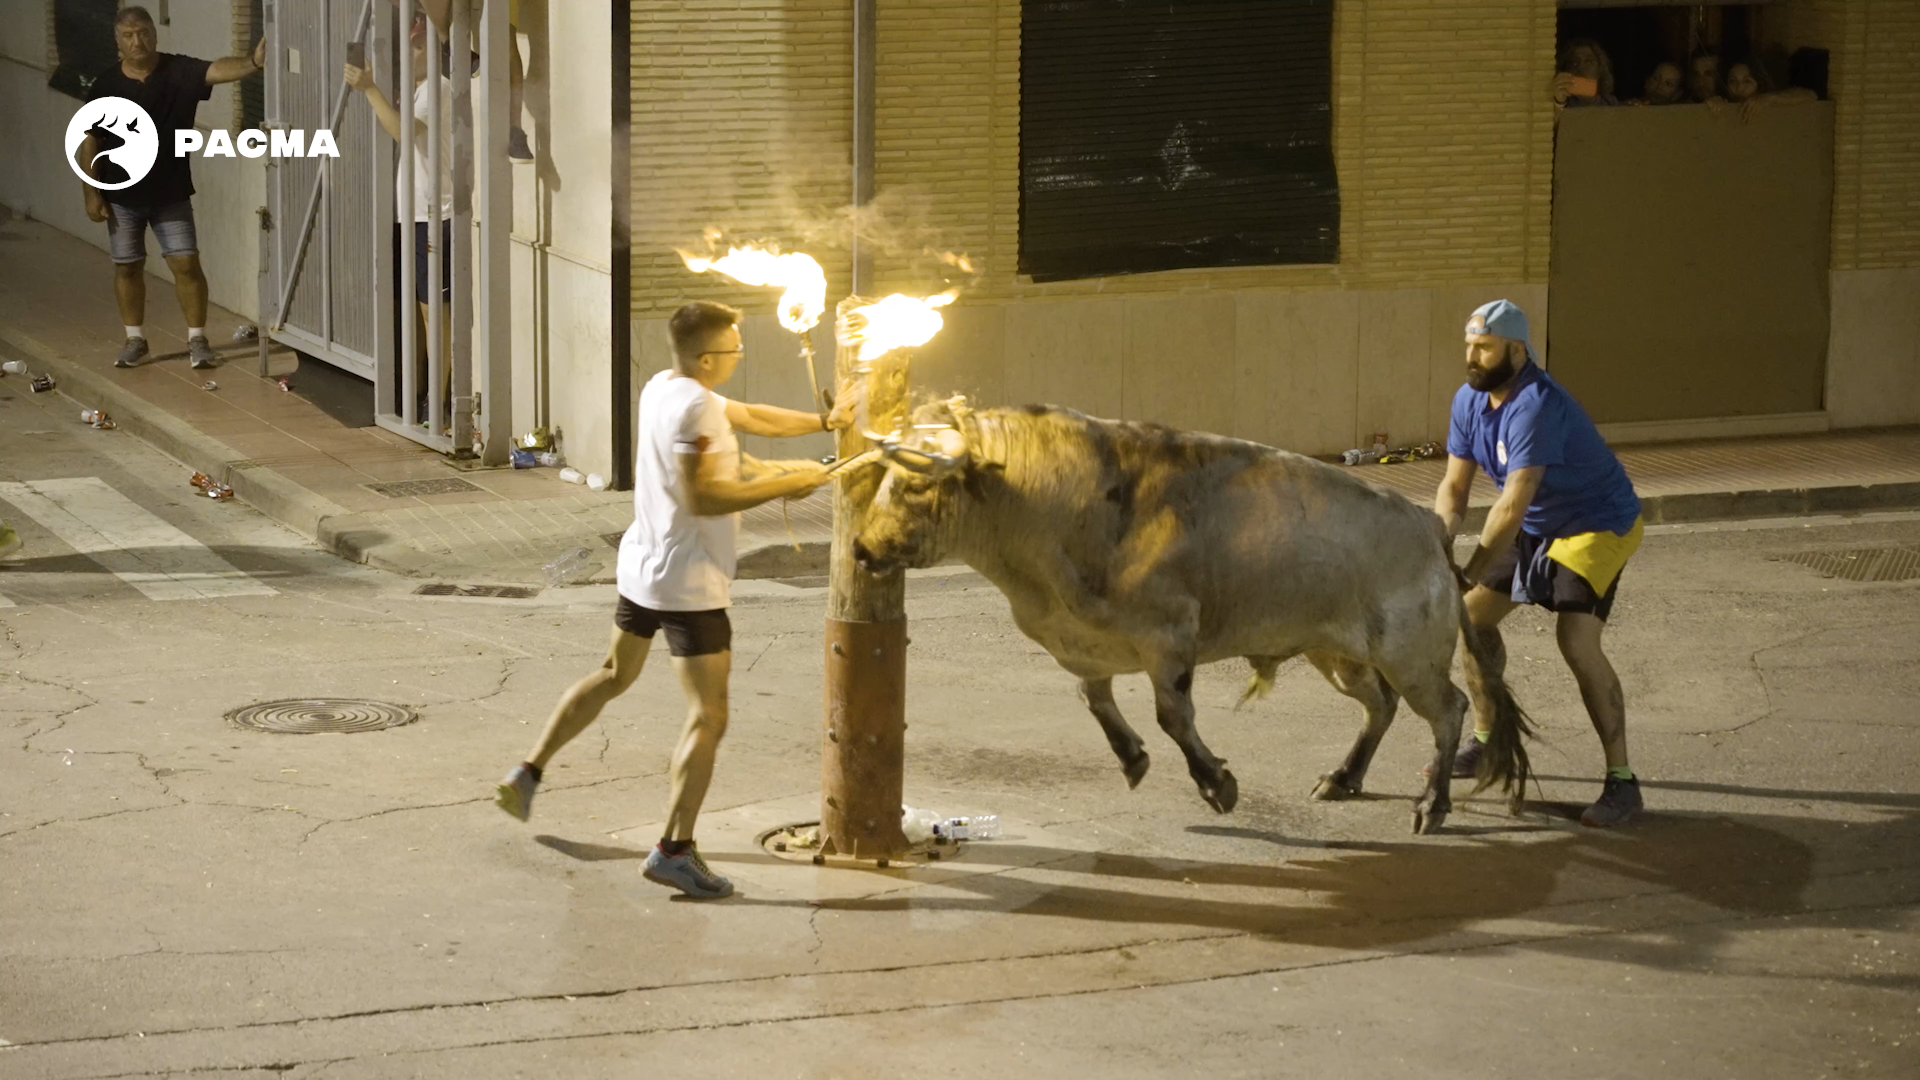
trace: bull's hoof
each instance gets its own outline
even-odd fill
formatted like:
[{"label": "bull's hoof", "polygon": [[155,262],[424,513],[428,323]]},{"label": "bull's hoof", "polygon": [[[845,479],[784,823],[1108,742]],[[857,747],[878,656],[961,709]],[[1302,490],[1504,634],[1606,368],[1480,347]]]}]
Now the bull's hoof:
[{"label": "bull's hoof", "polygon": [[1311,798],[1320,801],[1340,801],[1356,797],[1362,793],[1359,786],[1349,786],[1338,778],[1336,774],[1330,773],[1321,776],[1312,791]]},{"label": "bull's hoof", "polygon": [[1123,773],[1127,780],[1130,790],[1136,788],[1147,773],[1150,765],[1150,755],[1143,750],[1138,756],[1123,764]]},{"label": "bull's hoof", "polygon": [[1201,787],[1201,795],[1215,811],[1222,814],[1231,812],[1237,803],[1237,782],[1230,770],[1222,769],[1219,778],[1211,788]]},{"label": "bull's hoof", "polygon": [[1413,816],[1413,832],[1417,835],[1430,835],[1440,832],[1450,811],[1450,807],[1442,806],[1425,807],[1416,806]]}]

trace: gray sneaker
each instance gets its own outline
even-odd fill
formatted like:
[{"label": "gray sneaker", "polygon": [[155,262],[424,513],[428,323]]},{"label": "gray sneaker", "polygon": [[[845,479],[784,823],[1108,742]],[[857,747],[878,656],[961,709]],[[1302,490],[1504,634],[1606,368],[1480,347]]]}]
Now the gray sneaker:
[{"label": "gray sneaker", "polygon": [[1580,819],[1582,826],[1601,828],[1622,825],[1632,820],[1644,807],[1637,778],[1623,780],[1610,776],[1605,779],[1602,793],[1598,800],[1583,812]]},{"label": "gray sneaker", "polygon": [[678,889],[690,897],[697,899],[716,899],[730,896],[734,891],[730,881],[713,873],[699,856],[697,849],[691,846],[680,856],[668,856],[657,844],[643,864],[643,876],[651,881]]},{"label": "gray sneaker", "polygon": [[[1453,762],[1451,777],[1455,779],[1475,778],[1478,768],[1486,746],[1470,731],[1463,734]],[[1423,767],[1423,776],[1431,773],[1431,766]]]},{"label": "gray sneaker", "polygon": [[116,368],[131,368],[139,366],[149,354],[150,350],[147,340],[143,337],[136,336],[126,338],[123,346],[113,363]]},{"label": "gray sneaker", "polygon": [[496,805],[522,822],[529,820],[532,800],[537,784],[532,772],[525,763],[515,767],[496,787]]},{"label": "gray sneaker", "polygon": [[204,369],[214,367],[217,361],[217,356],[204,336],[189,338],[189,350],[190,366],[195,369]]}]

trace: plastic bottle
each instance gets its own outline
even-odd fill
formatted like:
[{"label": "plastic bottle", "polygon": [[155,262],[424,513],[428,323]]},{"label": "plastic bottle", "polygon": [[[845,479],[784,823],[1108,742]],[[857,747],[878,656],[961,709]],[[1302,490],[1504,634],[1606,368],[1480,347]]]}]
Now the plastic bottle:
[{"label": "plastic bottle", "polygon": [[543,566],[543,571],[548,587],[555,587],[581,576],[594,565],[593,554],[588,548],[580,547],[571,550]]},{"label": "plastic bottle", "polygon": [[939,815],[934,811],[903,806],[902,811],[902,830],[909,844],[919,844],[933,839],[941,823]]},{"label": "plastic bottle", "polygon": [[517,470],[535,467],[537,463],[536,457],[532,452],[518,448],[512,448],[510,452],[510,463],[512,468]]},{"label": "plastic bottle", "polygon": [[934,826],[935,834],[951,840],[983,840],[997,838],[1000,834],[998,815],[972,815],[945,819]]},{"label": "plastic bottle", "polygon": [[560,466],[563,460],[557,451],[540,451],[533,454],[533,460],[537,465],[545,467],[553,467]]}]

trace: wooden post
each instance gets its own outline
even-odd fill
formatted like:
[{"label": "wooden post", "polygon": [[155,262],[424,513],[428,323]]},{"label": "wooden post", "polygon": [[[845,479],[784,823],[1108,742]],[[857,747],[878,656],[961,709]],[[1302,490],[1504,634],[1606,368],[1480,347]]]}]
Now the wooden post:
[{"label": "wooden post", "polygon": [[[874,576],[855,566],[850,548],[885,470],[868,466],[840,474],[835,483],[829,604],[826,622],[825,707],[822,753],[821,853],[864,859],[886,859],[901,856],[910,848],[901,827],[904,764],[906,631],[903,571]],[[909,356],[897,349],[873,362],[865,375],[867,414],[838,436],[838,453],[844,460],[867,450],[861,428],[890,433],[905,426]],[[836,354],[836,385],[856,374],[858,348],[839,345]],[[851,297],[841,303],[840,312],[866,301]]]}]

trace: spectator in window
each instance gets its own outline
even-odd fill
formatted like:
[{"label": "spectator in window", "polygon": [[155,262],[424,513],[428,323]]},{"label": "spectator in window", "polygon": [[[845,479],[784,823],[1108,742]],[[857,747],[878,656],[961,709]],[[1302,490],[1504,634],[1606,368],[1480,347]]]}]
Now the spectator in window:
[{"label": "spectator in window", "polygon": [[1681,71],[1678,65],[1670,61],[1664,61],[1656,65],[1643,83],[1644,97],[1631,101],[1635,105],[1672,105],[1684,102]]},{"label": "spectator in window", "polygon": [[[510,83],[508,157],[517,161],[532,161],[533,157],[526,134],[521,124],[524,96],[524,70],[518,47],[519,0],[509,0],[507,45]],[[451,30],[450,0],[421,0],[422,8],[433,23],[441,41],[447,44]],[[473,47],[478,47],[480,29],[479,18],[483,12],[484,0],[472,0],[470,35]]]},{"label": "spectator in window", "polygon": [[[120,62],[97,77],[90,87],[88,100],[114,96],[135,102],[151,117],[160,149],[148,174],[138,182],[111,192],[84,185],[87,217],[109,225],[111,259],[115,265],[115,293],[127,337],[113,364],[120,369],[138,366],[151,354],[144,331],[146,232],[151,228],[174,278],[177,298],[187,325],[188,352],[192,368],[211,368],[218,361],[206,335],[208,285],[198,257],[190,157],[173,153],[175,131],[194,128],[198,102],[210,98],[212,86],[237,81],[264,69],[264,41],[257,43],[251,55],[210,61],[158,51],[156,23],[144,7],[122,8],[113,25]],[[97,128],[80,145],[77,164],[91,178],[110,183],[100,170],[120,168],[110,157],[95,159],[113,149],[102,142],[119,136]]]},{"label": "spectator in window", "polygon": [[1708,103],[1721,96],[1721,68],[1719,55],[1708,51],[1699,51],[1689,58],[1687,76],[1687,100],[1693,103]]},{"label": "spectator in window", "polygon": [[1554,80],[1552,94],[1555,106],[1572,107],[1620,104],[1614,93],[1614,78],[1610,61],[1606,52],[1598,43],[1590,39],[1574,39],[1563,48]]},{"label": "spectator in window", "polygon": [[1807,88],[1793,88],[1782,91],[1772,90],[1764,70],[1756,61],[1738,61],[1727,67],[1725,97],[1709,100],[1709,106],[1717,115],[1727,103],[1739,106],[1742,122],[1750,122],[1759,110],[1770,105],[1800,104],[1817,101],[1817,93]]}]

